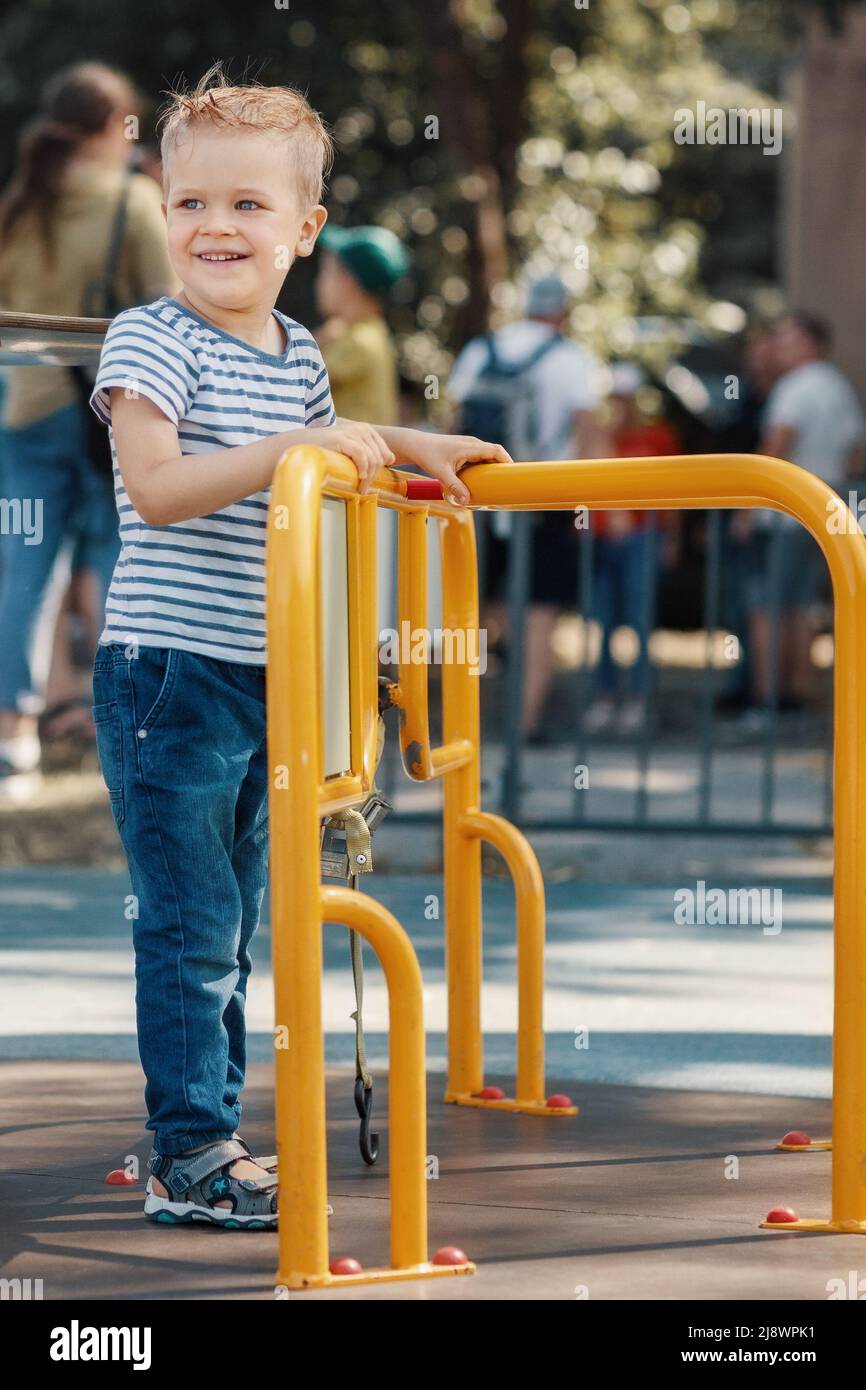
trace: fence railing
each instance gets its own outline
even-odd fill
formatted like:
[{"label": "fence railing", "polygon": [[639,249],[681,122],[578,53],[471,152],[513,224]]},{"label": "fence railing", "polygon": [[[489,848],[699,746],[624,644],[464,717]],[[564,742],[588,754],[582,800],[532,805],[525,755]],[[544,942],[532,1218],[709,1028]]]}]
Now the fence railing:
[{"label": "fence railing", "polygon": [[[813,669],[814,695],[798,714],[789,713],[780,683],[779,643],[782,614],[789,612],[775,561],[782,534],[768,534],[761,608],[767,623],[765,719],[758,720],[749,660],[755,579],[745,568],[754,562],[748,546],[734,548],[727,537],[727,513],[713,509],[700,517],[700,553],[693,547],[689,566],[662,572],[659,560],[662,536],[648,527],[641,559],[641,613],[614,636],[622,693],[634,695],[633,670],[647,652],[643,710],[633,730],[591,728],[604,628],[596,609],[598,543],[591,529],[575,532],[573,550],[575,584],[571,601],[562,604],[559,645],[568,644],[547,702],[547,749],[528,742],[521,712],[529,652],[526,629],[536,619],[530,584],[534,552],[543,545],[526,514],[514,517],[507,558],[508,641],[497,672],[481,682],[481,710],[488,756],[490,801],[498,812],[527,829],[825,837],[832,834],[832,636],[826,627],[831,605],[822,597],[798,618],[811,625],[815,613],[825,621],[814,647],[821,664]],[[435,822],[439,810],[414,807],[400,791],[399,768],[392,758],[384,768],[384,787],[409,821]],[[482,512],[476,516],[480,574],[491,514]],[[694,588],[683,599],[688,615],[670,613],[675,585]],[[617,644],[631,636],[631,649],[623,661]]]}]

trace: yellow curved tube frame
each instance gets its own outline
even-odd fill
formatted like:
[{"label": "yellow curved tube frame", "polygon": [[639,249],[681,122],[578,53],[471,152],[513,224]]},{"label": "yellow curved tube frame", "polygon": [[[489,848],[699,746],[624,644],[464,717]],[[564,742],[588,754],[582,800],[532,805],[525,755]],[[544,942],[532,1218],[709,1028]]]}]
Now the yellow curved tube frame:
[{"label": "yellow curved tube frame", "polygon": [[[866,880],[858,863],[858,851],[866,842],[866,645],[863,626],[866,615],[866,541],[855,519],[832,489],[812,473],[780,459],[749,455],[705,455],[638,459],[474,465],[463,472],[474,506],[514,509],[714,508],[768,507],[786,513],[804,525],[820,546],[830,570],[835,602],[834,734],[834,1023],[831,1217],[827,1220],[802,1219],[785,1225],[763,1222],[764,1228],[866,1234]],[[846,525],[837,530],[840,515]]]},{"label": "yellow curved tube frame", "polygon": [[[319,883],[319,817],[367,798],[375,770],[377,723],[375,497],[357,497],[355,468],[338,455],[303,447],[290,450],[280,463],[273,485],[267,538],[268,718],[272,928],[275,999],[276,1128],[279,1169],[279,1286],[294,1289],[473,1273],[472,1262],[438,1266],[427,1259],[426,1150],[426,1091],[421,974],[412,945],[396,918],[367,895]],[[328,1253],[324,1046],[321,1010],[323,922],[341,922],[362,934],[374,948],[386,974],[390,1015],[390,1097],[391,1267],[332,1275]],[[319,569],[319,536],[322,496],[325,490],[346,498],[349,589],[351,769],[324,782]]]},{"label": "yellow curved tube frame", "polygon": [[[384,470],[367,496],[357,495],[355,468],[342,456],[300,446],[287,452],[275,476],[268,532],[269,754],[271,767],[272,885],[277,1037],[277,1125],[281,1172],[280,1279],[292,1288],[346,1281],[327,1272],[323,1038],[320,1006],[322,921],[350,919],[391,963],[389,997],[409,986],[408,944],[395,920],[318,883],[319,817],[365,799],[373,782],[376,734],[376,608],[375,507],[392,506],[400,512],[399,612],[417,626],[426,625],[426,521],[432,514],[441,524],[444,626],[456,630],[477,628],[477,578],[472,513],[441,502],[408,502],[405,475]],[[748,454],[640,459],[474,465],[463,471],[474,507],[520,510],[560,509],[770,507],[796,518],[812,533],[828,561],[835,597],[835,963],[832,1193],[830,1220],[787,1223],[778,1229],[866,1232],[866,1007],[866,887],[857,871],[856,852],[866,830],[866,656],[858,627],[866,606],[866,543],[853,516],[841,534],[828,529],[828,517],[840,515],[837,495],[814,475],[782,460]],[[544,1106],[541,995],[543,887],[532,852],[515,827],[480,811],[478,683],[463,664],[443,665],[443,744],[432,748],[427,721],[426,669],[409,662],[400,669],[401,744],[408,773],[418,781],[443,776],[449,1034],[447,1099],[556,1115]],[[512,1101],[479,1101],[483,1080],[480,1010],[481,965],[480,840],[497,845],[515,877],[518,899],[519,1008],[517,1097]],[[318,578],[318,520],[322,494],[344,498],[348,512],[351,731],[352,767],[340,776],[323,779]],[[427,1195],[416,1173],[393,1189],[391,1270],[369,1271],[352,1279],[402,1278],[454,1270],[429,1266],[420,1238]],[[403,1100],[392,1096],[392,1116],[408,1107],[423,1116],[423,1058],[399,1071]],[[392,1051],[413,1050],[405,1020],[391,1036]],[[400,1139],[403,1163],[416,1168],[417,1135]],[[408,1075],[420,1065],[410,1101]],[[421,1030],[419,998],[411,1006]]]}]

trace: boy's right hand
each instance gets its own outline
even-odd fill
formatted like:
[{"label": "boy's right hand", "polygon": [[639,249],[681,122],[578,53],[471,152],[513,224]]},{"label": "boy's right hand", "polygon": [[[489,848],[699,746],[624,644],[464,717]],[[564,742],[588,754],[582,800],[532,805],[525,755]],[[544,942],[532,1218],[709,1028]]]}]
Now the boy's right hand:
[{"label": "boy's right hand", "polygon": [[379,469],[393,465],[397,460],[394,454],[374,427],[364,423],[340,419],[335,425],[311,428],[303,430],[303,443],[319,446],[348,456],[355,464],[358,472],[359,492],[363,494],[368,490]]}]

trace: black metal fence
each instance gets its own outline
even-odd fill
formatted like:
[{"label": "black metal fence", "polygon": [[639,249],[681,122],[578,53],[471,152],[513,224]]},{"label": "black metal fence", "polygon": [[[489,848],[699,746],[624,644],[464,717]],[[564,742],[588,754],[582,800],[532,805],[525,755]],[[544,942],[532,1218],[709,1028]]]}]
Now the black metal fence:
[{"label": "black metal fence", "polygon": [[[660,568],[659,513],[651,513],[643,549],[640,612],[632,631],[618,633],[631,658],[618,657],[618,675],[624,686],[645,652],[646,670],[643,716],[627,734],[611,727],[598,732],[589,716],[595,701],[603,632],[596,618],[597,541],[592,527],[576,535],[574,603],[562,613],[571,641],[565,665],[556,671],[545,709],[546,740],[528,742],[522,720],[528,625],[535,620],[531,598],[531,576],[539,513],[514,513],[508,545],[506,586],[508,634],[482,680],[482,761],[486,806],[529,828],[640,832],[828,835],[832,833],[832,606],[828,577],[812,608],[812,693],[803,707],[790,712],[780,684],[780,634],[788,607],[777,557],[782,543],[780,528],[761,531],[748,544],[733,540],[731,522],[738,512],[683,512],[679,561],[669,569]],[[761,709],[754,708],[751,613],[755,590],[747,575],[754,540],[764,546],[765,687]],[[438,789],[409,788],[401,774],[391,739],[391,751],[380,772],[385,792],[409,820],[433,820]],[[484,576],[490,514],[478,513],[479,573]],[[438,687],[431,667],[431,718],[436,721]]]}]

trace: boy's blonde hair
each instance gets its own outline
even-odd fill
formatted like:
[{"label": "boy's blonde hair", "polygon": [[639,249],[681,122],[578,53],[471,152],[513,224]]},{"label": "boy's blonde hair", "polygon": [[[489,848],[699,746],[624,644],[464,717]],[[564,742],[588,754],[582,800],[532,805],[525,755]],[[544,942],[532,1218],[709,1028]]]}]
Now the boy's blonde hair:
[{"label": "boy's blonde hair", "polygon": [[161,151],[164,167],[168,156],[188,131],[199,125],[285,134],[292,140],[299,188],[304,199],[312,205],[321,202],[325,180],[333,164],[333,140],[323,120],[298,89],[258,84],[231,85],[220,63],[215,63],[202,77],[192,92],[172,91],[169,95],[169,103],[160,116]]}]

